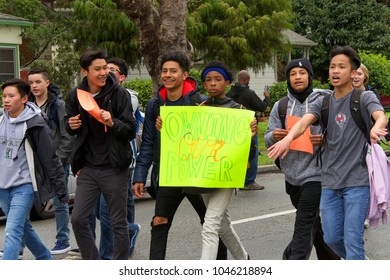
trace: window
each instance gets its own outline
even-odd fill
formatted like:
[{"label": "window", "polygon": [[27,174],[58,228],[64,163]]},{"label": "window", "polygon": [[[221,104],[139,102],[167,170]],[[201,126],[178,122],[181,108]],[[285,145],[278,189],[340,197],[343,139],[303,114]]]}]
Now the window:
[{"label": "window", "polygon": [[0,83],[1,83],[9,79],[17,78],[16,73],[16,48],[10,47],[0,47]]}]

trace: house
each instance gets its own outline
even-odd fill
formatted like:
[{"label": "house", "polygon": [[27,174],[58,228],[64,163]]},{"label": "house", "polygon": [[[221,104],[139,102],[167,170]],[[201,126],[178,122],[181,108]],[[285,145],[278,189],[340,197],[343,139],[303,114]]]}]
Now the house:
[{"label": "house", "polygon": [[33,23],[26,19],[2,13],[0,13],[0,83],[13,78],[20,78],[20,60],[19,49],[22,43],[22,29],[25,27],[29,27],[33,26]]},{"label": "house", "polygon": [[[285,68],[288,62],[293,59],[302,57],[309,58],[310,48],[318,44],[306,38],[291,30],[286,30],[281,33],[288,38],[287,39],[290,43],[292,50],[289,51],[281,61],[275,53],[273,65],[267,65],[263,71],[256,73],[252,70],[248,69],[249,74],[251,75],[250,88],[254,90],[262,99],[263,97],[263,90],[265,85],[271,85],[275,82],[279,82],[285,80]],[[128,79],[149,79],[150,77],[145,67],[140,67],[139,69],[129,70]]]}]

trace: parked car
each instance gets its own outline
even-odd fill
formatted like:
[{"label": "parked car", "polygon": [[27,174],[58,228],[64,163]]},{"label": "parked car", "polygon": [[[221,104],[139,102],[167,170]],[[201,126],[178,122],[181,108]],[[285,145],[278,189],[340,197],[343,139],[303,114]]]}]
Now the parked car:
[{"label": "parked car", "polygon": [[[30,216],[32,220],[45,219],[49,219],[54,217],[54,212],[53,199],[50,200],[45,203],[40,203],[36,196],[30,215]],[[76,177],[72,175],[70,175],[68,180],[69,200],[69,207],[71,208],[73,205],[73,203],[75,195],[76,187]],[[5,216],[1,209],[0,210],[0,220],[4,220]]]}]

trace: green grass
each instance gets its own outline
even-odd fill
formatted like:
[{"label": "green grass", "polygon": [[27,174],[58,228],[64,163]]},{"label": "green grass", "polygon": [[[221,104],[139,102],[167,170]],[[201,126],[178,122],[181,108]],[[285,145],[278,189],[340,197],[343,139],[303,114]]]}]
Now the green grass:
[{"label": "green grass", "polygon": [[259,131],[258,132],[259,144],[259,148],[260,154],[258,158],[258,165],[265,165],[274,164],[274,162],[273,160],[268,158],[267,154],[267,149],[264,143],[264,136],[267,128],[268,122],[269,121],[258,122],[258,127]]},{"label": "green grass", "polygon": [[[264,143],[264,136],[267,128],[268,122],[268,120],[257,123],[259,131],[258,132],[259,148],[260,154],[258,160],[258,165],[265,165],[274,164],[273,160],[268,158],[267,155],[267,149]],[[385,151],[389,151],[390,150],[389,146],[385,143],[381,142],[382,147]],[[389,118],[390,114],[390,112],[386,112],[386,117]]]}]

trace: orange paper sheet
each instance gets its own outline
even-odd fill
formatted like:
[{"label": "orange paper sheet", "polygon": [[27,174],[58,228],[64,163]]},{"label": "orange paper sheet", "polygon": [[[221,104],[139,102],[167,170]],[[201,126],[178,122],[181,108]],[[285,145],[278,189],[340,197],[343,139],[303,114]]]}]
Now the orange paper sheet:
[{"label": "orange paper sheet", "polygon": [[[303,134],[299,137],[291,142],[290,149],[293,150],[305,152],[312,154],[313,154],[313,145],[311,144],[310,135],[310,130],[308,127]],[[301,118],[296,116],[287,116],[287,123],[286,127],[289,132],[291,129]]]},{"label": "orange paper sheet", "polygon": [[100,114],[101,110],[100,108],[93,97],[89,92],[79,89],[77,89],[77,97],[82,108],[92,115],[95,119],[104,124],[105,133],[107,130],[106,124],[103,121]]}]

